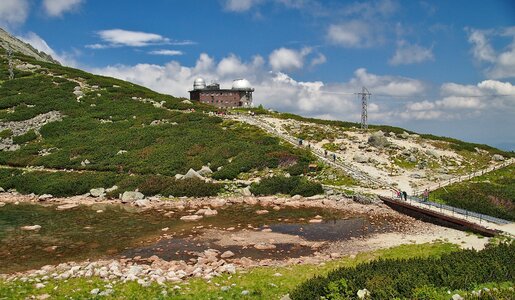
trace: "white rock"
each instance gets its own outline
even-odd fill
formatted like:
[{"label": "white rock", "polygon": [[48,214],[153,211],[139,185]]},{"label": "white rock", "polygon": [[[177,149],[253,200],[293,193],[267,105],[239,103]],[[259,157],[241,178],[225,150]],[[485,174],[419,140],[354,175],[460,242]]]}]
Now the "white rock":
[{"label": "white rock", "polygon": [[130,202],[132,202],[143,199],[144,197],[143,193],[130,191],[125,191],[122,196],[122,199],[121,199],[123,203]]},{"label": "white rock", "polygon": [[188,216],[184,216],[180,218],[180,220],[187,221],[197,221],[203,218],[203,216],[197,215],[186,215]]},{"label": "white rock", "polygon": [[45,284],[41,283],[36,283],[35,286],[36,289],[40,289],[45,287]]},{"label": "white rock", "polygon": [[67,210],[75,208],[79,206],[78,204],[70,203],[68,204],[59,205],[56,209],[59,211],[66,210]]},{"label": "white rock", "polygon": [[94,188],[90,190],[90,192],[91,196],[96,197],[100,197],[104,195],[105,193],[105,189],[103,188]]},{"label": "white rock", "polygon": [[181,178],[184,179],[195,179],[205,180],[205,178],[199,174],[199,173],[194,170],[190,168],[186,174]]},{"label": "white rock", "polygon": [[38,198],[39,201],[45,201],[50,199],[54,197],[50,194],[42,194],[44,195],[40,195]]},{"label": "white rock", "polygon": [[213,172],[209,167],[210,166],[203,166],[197,173],[203,176],[210,174],[214,173]]},{"label": "white rock", "polygon": [[455,294],[452,296],[452,300],[464,300],[464,299],[461,295],[457,294]]},{"label": "white rock", "polygon": [[226,252],[222,253],[220,257],[223,258],[229,258],[234,256],[235,254],[231,251],[224,251]]},{"label": "white rock", "polygon": [[494,154],[492,157],[493,160],[496,161],[504,161],[504,157],[502,155],[498,154]]},{"label": "white rock", "polygon": [[151,204],[150,203],[147,199],[140,199],[142,200],[138,200],[134,201],[134,205],[138,207],[147,207]]},{"label": "white rock", "polygon": [[258,215],[262,215],[267,214],[270,212],[267,210],[257,210],[256,213]]},{"label": "white rock", "polygon": [[22,226],[20,229],[24,231],[36,231],[42,228],[41,227],[40,225],[33,225],[31,226]]},{"label": "white rock", "polygon": [[359,299],[365,299],[365,298],[370,296],[370,292],[366,289],[360,289],[359,291],[358,289],[357,295]]}]

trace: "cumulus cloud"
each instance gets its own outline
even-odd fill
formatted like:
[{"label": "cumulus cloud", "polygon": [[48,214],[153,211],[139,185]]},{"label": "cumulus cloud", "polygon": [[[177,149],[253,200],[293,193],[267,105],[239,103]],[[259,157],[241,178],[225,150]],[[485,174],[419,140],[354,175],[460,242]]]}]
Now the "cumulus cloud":
[{"label": "cumulus cloud", "polygon": [[380,27],[371,25],[370,23],[362,20],[351,20],[353,21],[330,25],[327,31],[327,37],[328,41],[336,45],[337,45],[349,48],[365,48],[374,46],[383,43],[383,39],[380,33]]},{"label": "cumulus cloud", "polygon": [[62,52],[58,53],[51,48],[46,41],[34,32],[30,32],[17,38],[21,40],[32,45],[36,49],[50,55],[62,64],[68,66],[72,67],[76,67],[78,64],[75,58],[76,53]]},{"label": "cumulus cloud", "polygon": [[431,48],[426,48],[416,44],[410,44],[405,41],[399,41],[397,45],[396,51],[393,57],[388,61],[392,65],[411,64],[420,63],[426,61],[430,61],[434,60],[434,56]]},{"label": "cumulus cloud", "polygon": [[[506,78],[515,78],[515,26],[496,30],[491,29],[487,30],[482,30],[467,28],[466,30],[469,36],[468,40],[472,45],[472,54],[478,64],[482,63],[486,64],[485,74],[491,78],[495,79]],[[491,38],[506,38],[511,40],[509,45],[502,50],[496,51],[492,45]]]},{"label": "cumulus cloud", "polygon": [[273,51],[269,56],[269,62],[272,69],[276,71],[285,70],[290,70],[301,69],[304,65],[304,60],[306,56],[312,52],[312,48],[304,48],[300,50],[296,50],[287,48],[280,48]]},{"label": "cumulus cloud", "polygon": [[[284,71],[271,69],[271,63],[265,61],[263,57],[256,56],[247,61],[231,54],[217,61],[204,52],[199,57],[193,66],[185,66],[176,61],[171,61],[163,65],[154,64],[116,65],[90,70],[95,73],[119,78],[143,85],[160,92],[185,97],[189,97],[187,91],[191,89],[195,78],[202,77],[207,81],[216,80],[223,87],[230,87],[235,78],[245,78],[249,80],[256,91],[254,97],[256,105],[262,104],[266,107],[278,110],[301,114],[308,116],[358,121],[360,117],[360,101],[354,93],[360,91],[361,87],[365,86],[374,94],[379,93],[386,97],[394,97],[398,95],[414,95],[425,92],[426,87],[422,82],[413,79],[395,76],[373,74],[364,69],[358,69],[348,81],[336,83],[328,83],[321,81],[299,81]],[[393,116],[388,107],[375,103],[371,103],[371,114],[374,118],[374,122],[382,122]],[[300,54],[303,50],[295,50]]]},{"label": "cumulus cloud", "polygon": [[508,82],[503,82],[495,80],[485,80],[474,85],[464,85],[453,83],[443,83],[440,88],[441,98],[432,101],[425,100],[417,102],[411,102],[405,105],[404,109],[399,112],[400,116],[406,119],[421,119],[425,120],[438,119],[459,119],[474,116],[487,110],[508,113],[506,112],[515,111],[515,86]]},{"label": "cumulus cloud", "polygon": [[29,13],[29,9],[30,9],[28,0],[2,0],[0,3],[0,26],[5,27],[17,26],[24,23],[27,18]]},{"label": "cumulus cloud", "polygon": [[61,16],[65,13],[68,12],[73,11],[79,8],[80,6],[84,1],[85,0],[43,0],[43,7],[48,16],[54,17],[58,17]]},{"label": "cumulus cloud", "polygon": [[158,50],[150,51],[149,54],[155,55],[172,56],[177,56],[182,55],[185,53],[182,51],[178,50],[160,49],[162,50]]},{"label": "cumulus cloud", "polygon": [[319,53],[317,57],[313,58],[311,61],[311,66],[315,66],[317,65],[324,64],[327,60],[326,56],[321,53]]}]

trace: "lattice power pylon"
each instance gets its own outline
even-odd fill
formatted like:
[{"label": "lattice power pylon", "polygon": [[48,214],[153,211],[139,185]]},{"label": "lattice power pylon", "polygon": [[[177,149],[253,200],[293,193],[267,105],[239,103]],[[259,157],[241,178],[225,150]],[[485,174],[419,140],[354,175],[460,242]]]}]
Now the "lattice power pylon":
[{"label": "lattice power pylon", "polygon": [[367,111],[368,101],[370,97],[371,93],[364,87],[362,87],[362,92],[356,94],[361,97],[362,106],[361,123],[361,129],[366,130],[368,129],[368,118]]}]

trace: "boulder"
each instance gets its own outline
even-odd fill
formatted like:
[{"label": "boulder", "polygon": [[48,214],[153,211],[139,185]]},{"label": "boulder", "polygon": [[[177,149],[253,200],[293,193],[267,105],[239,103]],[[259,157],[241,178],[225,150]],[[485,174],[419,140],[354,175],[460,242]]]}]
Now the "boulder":
[{"label": "boulder", "polygon": [[180,174],[175,174],[175,176],[174,176],[176,180],[179,180],[183,179],[184,175]]},{"label": "boulder", "polygon": [[185,100],[181,101],[181,103],[186,104],[190,104],[191,106],[192,102],[189,100]]},{"label": "boulder", "polygon": [[138,207],[147,207],[151,204],[150,203],[147,199],[142,199],[134,201],[134,205]]},{"label": "boulder", "polygon": [[114,191],[118,189],[118,187],[119,186],[116,185],[112,186],[112,187],[105,190],[105,192],[109,193],[110,192]]},{"label": "boulder", "polygon": [[407,158],[407,161],[412,163],[416,163],[417,162],[417,158],[415,156],[411,155],[409,155],[411,156]]},{"label": "boulder", "polygon": [[94,197],[101,197],[105,195],[105,189],[103,188],[95,188],[90,190],[90,195]]},{"label": "boulder", "polygon": [[439,158],[441,156],[434,150],[428,149],[425,151],[428,156],[431,156],[435,158]]},{"label": "boulder", "polygon": [[235,254],[231,251],[224,251],[226,252],[222,253],[223,254],[219,256],[222,258],[227,258],[235,256],[233,255]]},{"label": "boulder", "polygon": [[204,166],[198,171],[196,172],[202,176],[208,175],[213,173],[213,171],[208,167],[210,166]]},{"label": "boulder", "polygon": [[382,131],[380,131],[373,133],[368,139],[368,143],[373,146],[377,148],[381,148],[386,146],[388,145],[388,141],[386,137],[384,135]]},{"label": "boulder", "polygon": [[41,227],[40,225],[33,225],[31,226],[22,226],[20,229],[24,231],[36,231],[42,228]]},{"label": "boulder", "polygon": [[59,205],[56,209],[59,211],[66,210],[67,210],[75,208],[79,206],[78,204],[70,203],[68,204]]},{"label": "boulder", "polygon": [[121,197],[122,203],[133,202],[139,200],[144,199],[144,195],[142,193],[134,191],[125,191],[122,195],[122,199]]},{"label": "boulder", "polygon": [[401,134],[397,136],[401,138],[404,139],[408,139],[410,135],[406,132],[405,131]]},{"label": "boulder", "polygon": [[54,197],[50,194],[42,194],[44,195],[40,195],[38,198],[39,201],[45,201],[50,199]]},{"label": "boulder", "polygon": [[203,216],[197,215],[186,215],[188,216],[184,216],[180,218],[180,220],[187,221],[197,221],[203,218]]},{"label": "boulder", "polygon": [[184,179],[195,179],[205,180],[205,178],[199,174],[199,173],[194,170],[190,168],[186,174],[181,178]]},{"label": "boulder", "polygon": [[364,299],[370,297],[370,292],[366,289],[360,289],[359,291],[358,289],[357,295],[359,299]]},{"label": "boulder", "polygon": [[241,195],[246,196],[244,197],[248,197],[252,196],[252,194],[250,190],[250,187],[247,186],[247,187],[241,189],[240,191]]},{"label": "boulder", "polygon": [[274,244],[268,243],[262,242],[264,243],[258,243],[254,245],[254,249],[255,248],[259,250],[269,250],[276,249],[276,246]]},{"label": "boulder", "polygon": [[494,154],[492,157],[493,160],[496,161],[504,161],[504,157],[502,155],[498,154]]},{"label": "boulder", "polygon": [[354,156],[353,160],[359,163],[365,163],[369,162],[369,158],[367,156],[360,154],[358,154]]},{"label": "boulder", "polygon": [[262,215],[267,214],[270,212],[267,210],[257,210],[256,213],[258,215]]}]

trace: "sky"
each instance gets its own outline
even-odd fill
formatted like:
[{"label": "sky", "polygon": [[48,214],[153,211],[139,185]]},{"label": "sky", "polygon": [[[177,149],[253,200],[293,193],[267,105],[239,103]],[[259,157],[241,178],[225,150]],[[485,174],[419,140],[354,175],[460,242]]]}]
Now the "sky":
[{"label": "sky", "polygon": [[66,65],[83,69],[93,73],[116,77],[146,86],[159,92],[187,98],[195,78],[202,77],[208,82],[216,81],[228,89],[234,79],[247,78],[255,88],[254,103],[273,109],[317,118],[360,121],[361,103],[356,94],[365,86],[371,94],[368,109],[369,123],[394,125],[422,133],[431,133],[515,150],[515,1],[479,0],[428,1],[408,0],[347,1],[325,0],[181,0],[113,1],[89,0],[0,0],[0,26]]}]

